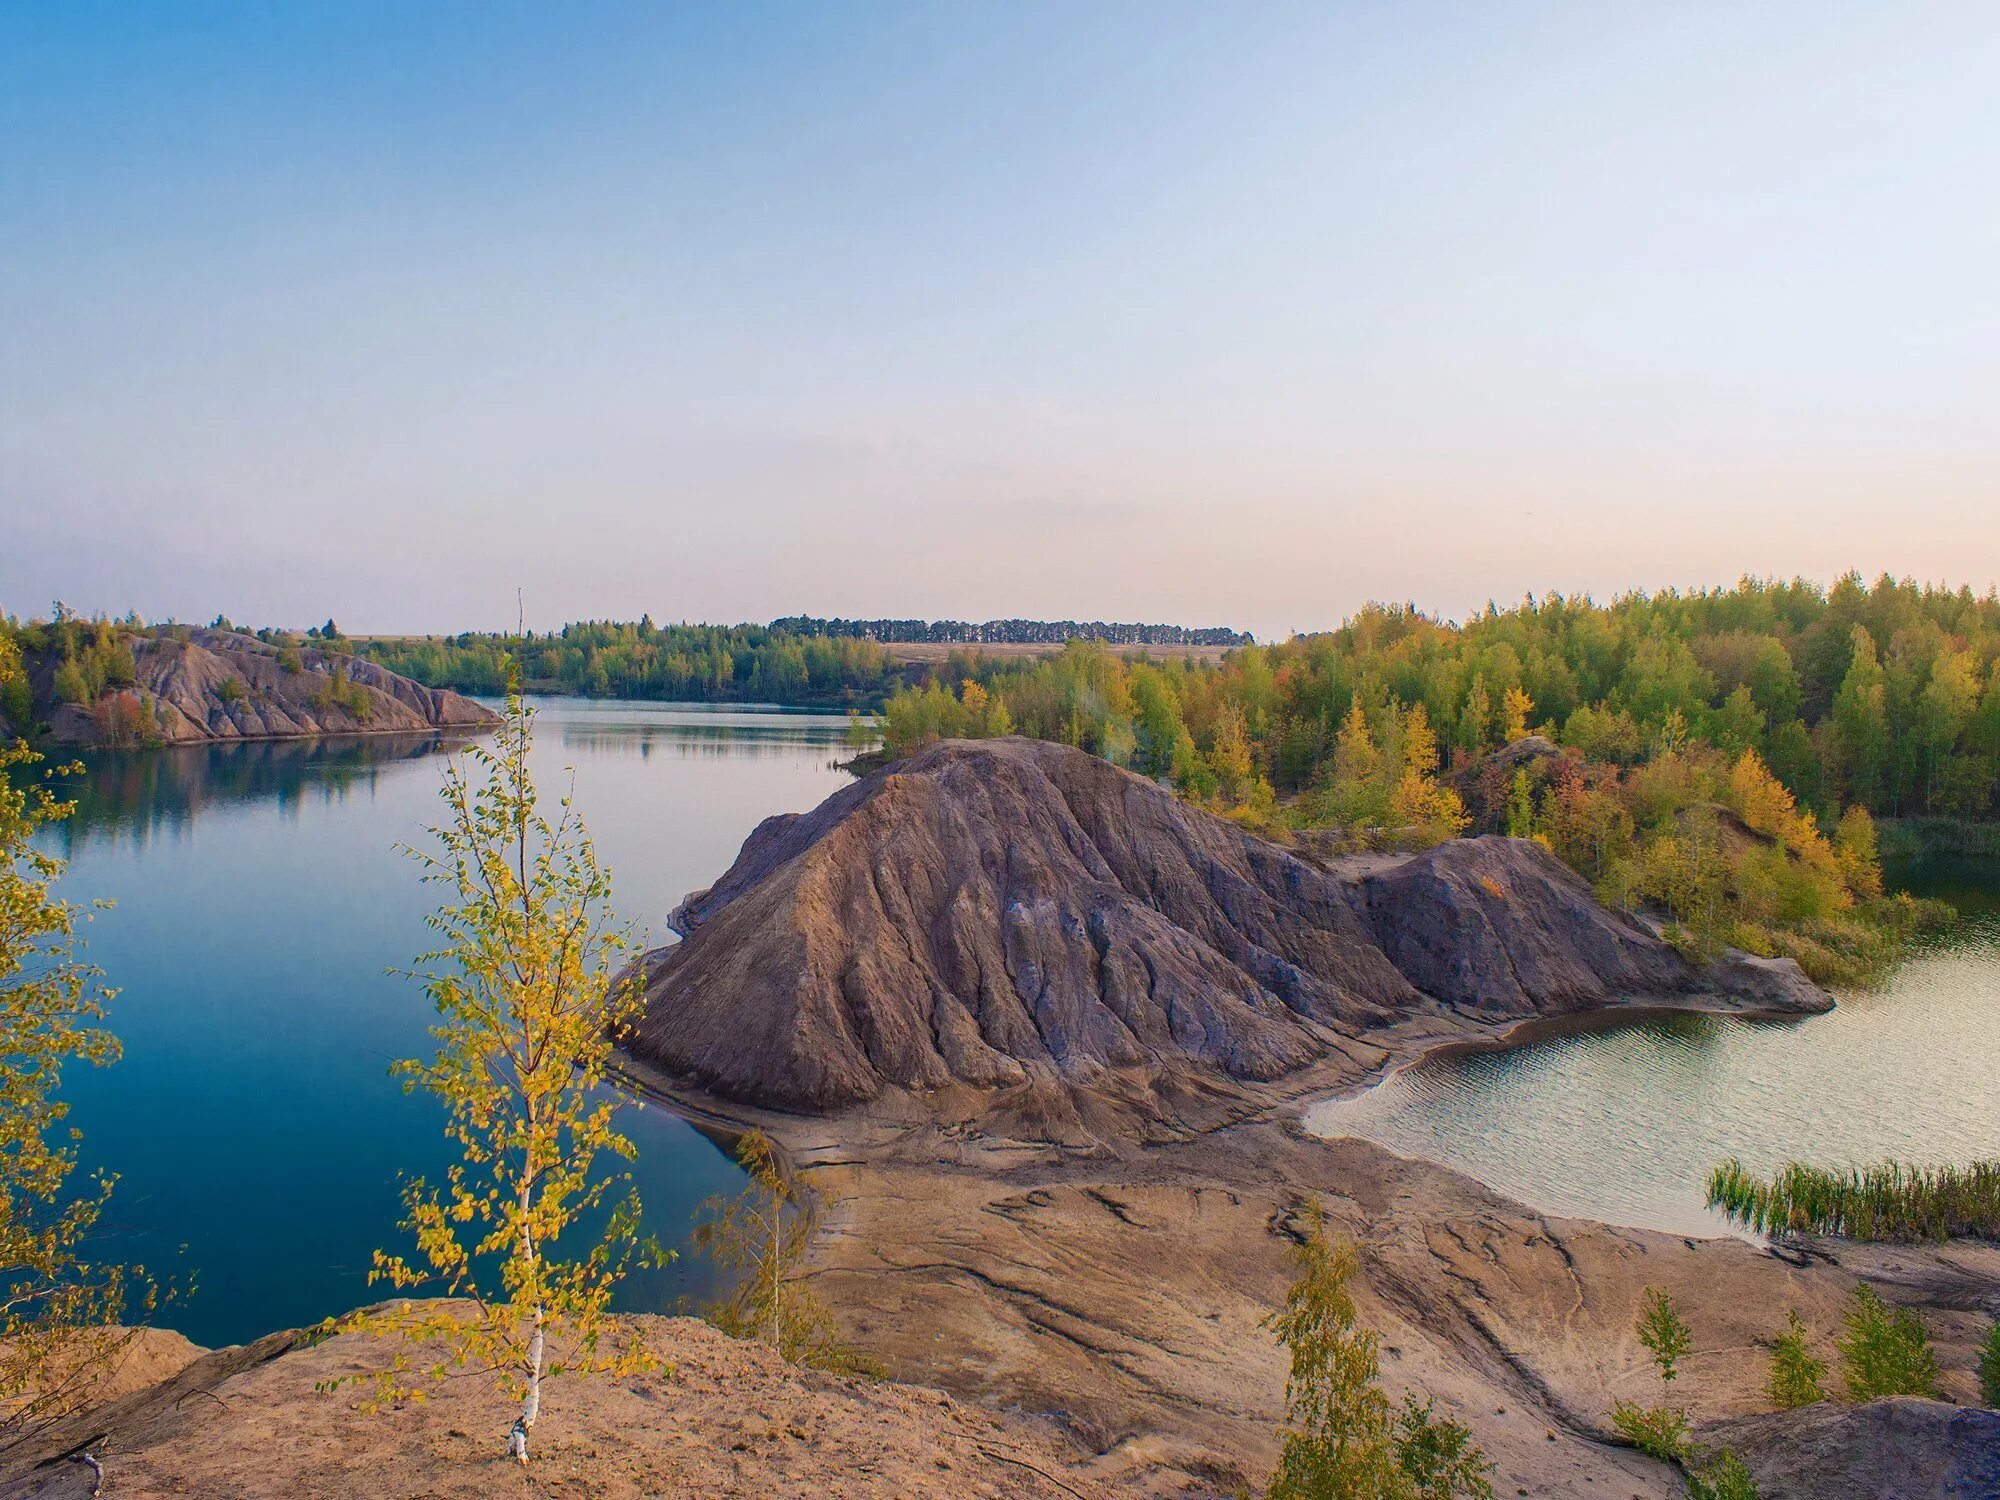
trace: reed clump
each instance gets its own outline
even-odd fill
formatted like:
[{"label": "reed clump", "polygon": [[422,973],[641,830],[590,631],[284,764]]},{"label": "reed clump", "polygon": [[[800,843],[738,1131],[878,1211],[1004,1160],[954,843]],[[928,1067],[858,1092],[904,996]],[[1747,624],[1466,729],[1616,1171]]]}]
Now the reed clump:
[{"label": "reed clump", "polygon": [[1861,1241],[1940,1242],[1956,1238],[2000,1240],[2000,1160],[1930,1167],[1894,1162],[1829,1170],[1793,1161],[1766,1181],[1731,1159],[1713,1169],[1708,1182],[1708,1204],[1739,1224],[1767,1234],[1802,1233],[1839,1236]]}]

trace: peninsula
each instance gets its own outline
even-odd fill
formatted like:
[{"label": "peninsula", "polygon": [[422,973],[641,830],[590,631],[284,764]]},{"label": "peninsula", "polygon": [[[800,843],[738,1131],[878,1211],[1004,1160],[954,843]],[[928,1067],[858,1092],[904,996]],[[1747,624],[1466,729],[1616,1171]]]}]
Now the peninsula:
[{"label": "peninsula", "polygon": [[[1283,1297],[1289,1249],[1311,1198],[1363,1249],[1365,1319],[1383,1332],[1391,1379],[1434,1393],[1471,1424],[1506,1478],[1537,1496],[1679,1495],[1679,1477],[1614,1440],[1607,1408],[1649,1378],[1630,1329],[1646,1286],[1668,1288],[1704,1329],[1694,1415],[1769,1474],[1820,1473],[1819,1453],[1867,1451],[1894,1413],[1878,1407],[1754,1418],[1770,1309],[1793,1305],[1830,1320],[1861,1276],[1926,1312],[1954,1393],[1968,1401],[1979,1307],[2000,1295],[2000,1250],[1816,1246],[1785,1256],[1737,1239],[1701,1241],[1537,1214],[1443,1168],[1302,1132],[1302,1105],[1446,1046],[1497,1045],[1518,1029],[1625,1007],[1681,1007],[1798,1017],[1832,1003],[1787,959],[1689,963],[1639,921],[1601,907],[1581,880],[1531,842],[1486,836],[1411,855],[1369,855],[1310,863],[1099,759],[1046,742],[946,742],[838,793],[814,812],[760,824],[730,871],[675,914],[685,939],[642,960],[650,1004],[629,1048],[644,1082],[723,1133],[762,1127],[832,1206],[812,1274],[855,1344],[899,1376],[1060,1419],[1104,1484],[1256,1486],[1274,1457],[1284,1368],[1262,1320]],[[1945,1462],[1996,1424],[1970,1416],[1906,1443]],[[1767,1496],[1872,1494],[1858,1468],[1851,1486],[1766,1484]]]},{"label": "peninsula", "polygon": [[486,730],[499,722],[494,712],[450,689],[426,687],[369,660],[307,639],[270,640],[225,627],[192,628],[62,620],[18,629],[26,671],[16,697],[0,706],[0,737],[35,734],[61,746],[124,747],[334,735]]}]

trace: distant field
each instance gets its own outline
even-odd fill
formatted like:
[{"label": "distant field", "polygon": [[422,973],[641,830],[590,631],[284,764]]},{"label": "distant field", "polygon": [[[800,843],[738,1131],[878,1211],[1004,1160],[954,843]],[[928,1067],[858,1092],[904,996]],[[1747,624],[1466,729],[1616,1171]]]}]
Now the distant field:
[{"label": "distant field", "polygon": [[[1063,649],[1062,643],[984,643],[884,642],[884,649],[891,658],[900,662],[923,664],[942,662],[954,652],[976,653],[990,657],[1017,657],[1030,658],[1054,655]],[[1143,654],[1155,659],[1186,658],[1219,663],[1231,648],[1221,646],[1106,643],[1106,650],[1121,657],[1133,657]]]}]

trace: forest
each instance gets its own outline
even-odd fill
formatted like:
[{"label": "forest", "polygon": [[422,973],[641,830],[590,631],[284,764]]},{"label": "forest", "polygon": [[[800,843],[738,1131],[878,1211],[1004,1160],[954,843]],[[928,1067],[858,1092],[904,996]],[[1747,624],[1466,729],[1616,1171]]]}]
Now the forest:
[{"label": "forest", "polygon": [[[1663,909],[1690,944],[1790,953],[1821,977],[1859,977],[1880,968],[1906,934],[1934,913],[1881,896],[1874,818],[1926,815],[1964,821],[1992,816],[2000,767],[2000,599],[1880,577],[1872,586],[1851,573],[1831,586],[1747,579],[1728,589],[1625,595],[1605,604],[1553,595],[1451,624],[1408,607],[1371,605],[1333,632],[1233,650],[1222,664],[1121,658],[1085,644],[1033,664],[969,658],[950,664],[963,672],[892,694],[882,715],[886,754],[899,757],[938,737],[1019,733],[1073,744],[1171,784],[1182,794],[1278,836],[1331,829],[1357,845],[1429,843],[1479,825],[1540,839],[1618,904]],[[1486,756],[1539,735],[1560,753],[1521,756],[1496,786]]]},{"label": "forest", "polygon": [[418,682],[493,696],[505,690],[508,657],[517,658],[528,690],[611,698],[758,702],[845,707],[874,705],[901,682],[897,665],[877,641],[861,637],[802,634],[763,625],[655,625],[648,616],[637,622],[576,622],[551,632],[516,635],[469,633],[445,637],[363,637],[346,642],[348,648]]}]

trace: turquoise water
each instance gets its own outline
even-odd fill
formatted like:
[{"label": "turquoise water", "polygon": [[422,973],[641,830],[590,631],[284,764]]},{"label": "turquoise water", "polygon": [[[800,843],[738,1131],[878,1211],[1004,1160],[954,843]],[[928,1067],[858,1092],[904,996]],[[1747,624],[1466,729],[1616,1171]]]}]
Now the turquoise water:
[{"label": "turquoise water", "polygon": [[1889,1158],[1928,1163],[2000,1157],[2000,860],[1942,859],[1890,869],[1891,884],[1953,901],[1965,915],[1956,932],[1915,955],[1877,992],[1841,995],[1833,1013],[1788,1024],[1691,1017],[1564,1036],[1520,1048],[1442,1059],[1396,1075],[1362,1095],[1314,1107],[1306,1124],[1322,1136],[1364,1136],[1401,1154],[1440,1161],[1542,1211],[1697,1235],[1729,1233],[1727,1224],[1705,1207],[1703,1189],[1710,1166],[1731,1154],[1763,1173],[1792,1158],[1834,1166]]},{"label": "turquoise water", "polygon": [[[397,842],[418,842],[439,811],[439,741],[377,737],[102,754],[88,762],[77,816],[56,840],[73,861],[63,887],[71,900],[115,900],[89,927],[89,955],[121,989],[110,1018],[126,1049],[116,1067],[73,1070],[67,1088],[88,1161],[122,1174],[104,1224],[107,1250],[197,1282],[193,1294],[159,1318],[203,1345],[236,1342],[375,1300],[365,1276],[376,1247],[403,1248],[396,1231],[399,1173],[437,1173],[447,1161],[434,1102],[406,1095],[386,1071],[391,1060],[427,1051],[428,1003],[415,983],[386,974],[428,946],[423,917],[434,901]],[[810,807],[848,779],[830,764],[844,749],[845,719],[774,711],[542,700],[534,768],[545,791],[569,784],[613,877],[619,917],[663,941],[663,917],[684,894],[715,879],[760,817]],[[735,1166],[690,1127],[656,1109],[627,1114],[650,1231],[678,1243],[697,1202],[738,1184]],[[706,1286],[702,1267],[689,1261],[627,1284],[626,1306],[656,1308]]]}]

